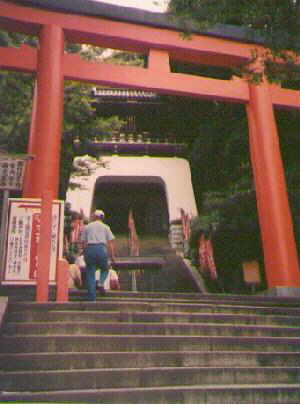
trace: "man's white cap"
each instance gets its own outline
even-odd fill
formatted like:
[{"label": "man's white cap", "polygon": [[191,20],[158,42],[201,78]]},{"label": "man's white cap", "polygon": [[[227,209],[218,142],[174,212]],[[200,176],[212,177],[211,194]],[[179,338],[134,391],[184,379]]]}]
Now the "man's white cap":
[{"label": "man's white cap", "polygon": [[94,215],[94,216],[98,217],[103,218],[105,215],[103,211],[104,210],[95,210]]}]

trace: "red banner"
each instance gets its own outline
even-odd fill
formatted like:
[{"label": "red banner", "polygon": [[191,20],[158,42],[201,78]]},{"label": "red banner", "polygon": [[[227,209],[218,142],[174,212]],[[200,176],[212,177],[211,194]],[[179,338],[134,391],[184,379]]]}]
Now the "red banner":
[{"label": "red banner", "polygon": [[217,274],[215,262],[214,260],[213,249],[212,245],[211,240],[206,238],[204,234],[203,233],[200,237],[199,242],[199,263],[200,267],[203,271],[204,272],[208,272],[210,275],[211,279],[217,279]]},{"label": "red banner", "polygon": [[133,256],[139,256],[139,239],[136,230],[135,223],[133,215],[132,210],[129,211],[128,224],[129,231],[130,251],[130,255]]},{"label": "red banner", "polygon": [[181,214],[182,226],[183,230],[183,234],[184,240],[188,241],[190,239],[191,231],[191,219],[188,213],[185,212],[184,209],[181,208],[180,210]]},{"label": "red banner", "polygon": [[40,213],[34,213],[32,217],[32,224],[31,245],[30,264],[29,279],[36,279],[37,270],[38,266],[38,246],[40,235]]}]

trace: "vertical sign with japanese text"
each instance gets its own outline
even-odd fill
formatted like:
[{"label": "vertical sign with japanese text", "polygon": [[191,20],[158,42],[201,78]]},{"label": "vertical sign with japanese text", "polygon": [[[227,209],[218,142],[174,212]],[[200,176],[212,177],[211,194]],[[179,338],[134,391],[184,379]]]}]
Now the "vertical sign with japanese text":
[{"label": "vertical sign with japanese text", "polygon": [[[35,283],[37,274],[38,260],[38,247],[40,235],[40,223],[41,203],[41,199],[9,198],[9,212],[7,242],[7,246],[5,264],[4,283],[16,284],[23,283]],[[62,201],[53,201],[52,214],[51,251],[49,282],[55,282],[56,274],[56,268],[57,258],[62,258],[63,226],[63,217],[64,207]]]},{"label": "vertical sign with japanese text", "polygon": [[14,190],[18,190],[22,189],[23,177],[24,177],[25,159],[7,158],[3,158],[3,156],[0,160],[0,189]]}]

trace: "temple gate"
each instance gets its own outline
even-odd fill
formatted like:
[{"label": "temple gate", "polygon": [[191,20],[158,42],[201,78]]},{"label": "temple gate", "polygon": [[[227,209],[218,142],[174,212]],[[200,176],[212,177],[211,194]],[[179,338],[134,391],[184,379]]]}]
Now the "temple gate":
[{"label": "temple gate", "polygon": [[[89,217],[94,209],[102,209],[107,213],[106,220],[112,227],[115,233],[128,233],[128,216],[130,209],[134,214],[137,228],[140,235],[150,235],[158,234],[172,237],[172,224],[181,220],[181,212],[182,208],[190,217],[197,217],[197,209],[192,185],[190,168],[188,161],[181,156],[184,151],[184,145],[180,144],[164,142],[152,142],[147,138],[143,139],[142,135],[121,135],[112,139],[98,140],[89,143],[89,148],[93,148],[93,154],[100,154],[101,165],[87,175],[71,177],[72,186],[67,193],[67,200],[75,211],[82,212],[85,217]],[[75,158],[75,165],[82,160],[85,156]],[[75,190],[73,184],[77,184]]]},{"label": "temple gate", "polygon": [[[91,1],[73,2],[68,1],[22,0],[9,1],[1,0],[0,5],[0,29],[39,36],[39,50],[24,46],[19,49],[11,48],[0,48],[0,68],[36,74],[37,84],[33,123],[28,152],[35,156],[27,173],[24,192],[25,197],[44,197],[42,226],[46,236],[50,215],[46,213],[52,205],[46,201],[57,198],[63,107],[63,81],[68,79],[108,86],[118,86],[207,99],[243,103],[247,109],[249,124],[250,150],[256,187],[259,217],[263,243],[266,273],[269,288],[299,291],[300,275],[292,221],[288,201],[285,179],[273,109],[274,107],[300,108],[299,92],[271,85],[265,80],[259,85],[250,83],[243,79],[220,80],[211,78],[174,73],[170,69],[170,60],[184,61],[200,65],[237,67],[251,59],[253,46],[240,31],[221,30],[203,33],[195,32],[190,40],[186,41],[179,34],[181,29],[163,16],[151,13],[122,9]],[[79,56],[64,53],[64,41],[75,43],[87,43],[99,46],[143,53],[148,57],[148,68],[120,66],[84,61]],[[49,248],[47,242],[41,242],[41,256],[49,257]],[[41,299],[47,300],[45,274],[41,276],[44,285]],[[262,45],[254,44],[259,53],[264,51]]]}]

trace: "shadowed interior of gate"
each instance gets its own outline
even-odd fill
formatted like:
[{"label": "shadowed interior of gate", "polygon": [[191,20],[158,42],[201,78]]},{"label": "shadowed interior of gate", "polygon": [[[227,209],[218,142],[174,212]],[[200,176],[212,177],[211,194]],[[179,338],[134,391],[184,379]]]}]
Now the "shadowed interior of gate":
[{"label": "shadowed interior of gate", "polygon": [[122,234],[128,234],[128,218],[130,210],[132,211],[134,218],[137,232],[139,236],[147,236],[157,234],[167,236],[169,228],[169,219],[167,203],[164,183],[159,177],[117,176],[105,176],[97,179],[94,196],[94,206],[98,209],[103,209],[106,214],[105,220],[111,227],[115,233]]}]

